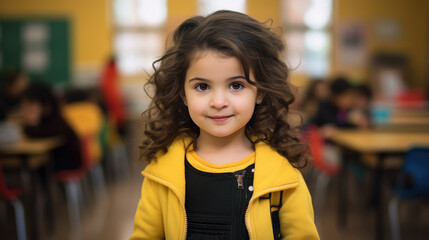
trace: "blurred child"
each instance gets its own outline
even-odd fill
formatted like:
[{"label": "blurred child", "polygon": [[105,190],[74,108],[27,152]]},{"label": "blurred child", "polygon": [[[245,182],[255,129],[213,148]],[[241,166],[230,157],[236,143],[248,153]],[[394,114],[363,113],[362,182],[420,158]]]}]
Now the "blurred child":
[{"label": "blurred child", "polygon": [[19,127],[7,121],[6,109],[7,109],[6,105],[4,103],[0,102],[0,144],[1,146],[13,144],[18,142],[20,138],[20,132]]},{"label": "blurred child", "polygon": [[371,125],[371,114],[370,109],[372,97],[372,92],[370,88],[365,84],[359,84],[354,87],[355,97],[353,107],[349,115],[350,121],[355,124],[358,128],[363,129],[369,128]]},{"label": "blurred child", "polygon": [[111,58],[103,69],[102,76],[100,83],[100,89],[102,93],[107,110],[108,116],[111,120],[118,131],[122,136],[125,134],[125,118],[126,112],[124,98],[121,92],[119,74],[117,68],[115,56]]},{"label": "blurred child", "polygon": [[355,98],[353,86],[348,82],[348,80],[342,77],[337,77],[334,81],[330,83],[330,96],[327,101],[319,103],[318,109],[315,116],[310,122],[317,126],[322,130],[322,134],[325,138],[329,138],[334,133],[336,128],[353,128],[357,126],[354,123],[350,121],[349,116],[350,112],[354,106],[354,100]]},{"label": "blurred child", "polygon": [[314,222],[311,199],[306,185],[298,168],[307,162],[306,147],[300,142],[297,131],[288,123],[289,105],[295,101],[291,83],[287,81],[289,70],[280,56],[284,46],[282,40],[271,31],[269,27],[244,14],[230,11],[218,11],[206,17],[198,16],[187,19],[174,31],[173,44],[157,62],[159,65],[147,83],[156,90],[150,106],[143,114],[145,135],[142,145],[142,158],[150,162],[144,171],[141,199],[137,209],[132,240],[145,239],[302,239],[312,240],[319,238]]},{"label": "blurred child", "polygon": [[62,116],[58,103],[58,99],[54,95],[49,86],[41,83],[32,83],[24,93],[22,103],[22,112],[25,136],[26,135],[31,138],[36,138],[59,137],[63,143],[62,145],[54,151],[54,166],[55,170],[75,169],[80,167],[82,162],[81,145],[78,137],[76,134]]},{"label": "blurred child", "polygon": [[329,89],[329,87],[328,82],[322,79],[313,79],[312,81],[311,79],[309,86],[308,86],[304,95],[304,101],[303,101],[301,109],[303,114],[304,114],[304,118],[306,122],[314,118],[317,112],[319,104],[322,102],[326,102],[328,99],[330,94]]},{"label": "blurred child", "polygon": [[19,105],[20,104],[22,95],[26,89],[29,81],[27,76],[22,72],[18,70],[12,69],[8,69],[0,76],[0,100],[6,107],[5,111],[7,115],[14,111],[18,111]]}]

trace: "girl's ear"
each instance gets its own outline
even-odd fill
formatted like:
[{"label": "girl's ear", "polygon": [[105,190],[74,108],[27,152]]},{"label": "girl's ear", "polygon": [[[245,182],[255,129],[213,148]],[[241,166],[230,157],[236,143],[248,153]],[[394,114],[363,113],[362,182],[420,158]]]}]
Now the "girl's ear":
[{"label": "girl's ear", "polygon": [[188,106],[186,97],[183,91],[182,93],[181,91],[180,96],[185,106]]},{"label": "girl's ear", "polygon": [[256,100],[256,104],[261,104],[263,100],[264,96],[265,98],[265,93],[260,91],[258,91]]}]

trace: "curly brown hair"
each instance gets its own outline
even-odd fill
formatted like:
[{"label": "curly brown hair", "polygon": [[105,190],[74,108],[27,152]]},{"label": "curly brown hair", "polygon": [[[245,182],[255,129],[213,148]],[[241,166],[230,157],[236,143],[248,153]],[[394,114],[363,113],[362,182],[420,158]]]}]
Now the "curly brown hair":
[{"label": "curly brown hair", "polygon": [[[144,138],[141,147],[141,159],[148,161],[155,159],[158,151],[165,152],[176,137],[181,136],[192,137],[194,146],[199,135],[199,129],[191,119],[186,106],[183,101],[185,76],[191,60],[197,52],[207,50],[217,51],[226,56],[237,58],[241,63],[244,71],[246,80],[257,87],[258,93],[264,96],[261,104],[256,104],[253,116],[246,126],[246,136],[258,136],[258,141],[263,141],[269,144],[297,168],[305,166],[307,162],[307,146],[300,141],[298,128],[290,125],[288,118],[290,114],[289,107],[295,100],[294,91],[295,87],[288,81],[288,68],[281,58],[284,47],[282,40],[267,26],[244,14],[230,11],[222,10],[205,17],[199,16],[192,17],[184,21],[174,32],[172,46],[167,49],[164,55],[153,64],[154,72],[145,87],[152,87],[154,95],[148,109],[143,112]],[[251,70],[256,82],[251,81],[249,77]]]}]

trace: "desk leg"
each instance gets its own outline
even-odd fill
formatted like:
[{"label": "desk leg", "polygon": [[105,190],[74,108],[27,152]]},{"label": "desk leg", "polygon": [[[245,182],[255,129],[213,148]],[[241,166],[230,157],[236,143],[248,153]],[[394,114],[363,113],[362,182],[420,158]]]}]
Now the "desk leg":
[{"label": "desk leg", "polygon": [[341,165],[338,184],[338,217],[338,223],[340,227],[340,229],[344,230],[347,225],[347,211],[348,213],[347,204],[348,199],[347,196],[347,185],[346,187],[348,176],[348,161],[347,157],[348,157],[345,153],[343,149],[341,152]]},{"label": "desk leg", "polygon": [[29,239],[35,240],[39,239],[38,225],[37,218],[37,194],[36,187],[35,183],[37,182],[37,177],[35,172],[30,169],[28,158],[29,156],[26,155],[22,157],[22,162],[23,170],[22,178],[24,186],[24,191],[28,194],[26,197],[26,210],[27,226],[28,234]]},{"label": "desk leg", "polygon": [[378,156],[379,159],[375,174],[376,187],[375,192],[376,216],[376,228],[377,226],[375,239],[378,240],[383,240],[384,238],[384,184],[384,169],[383,169],[385,157],[383,153]]},{"label": "desk leg", "polygon": [[34,187],[31,188],[31,193],[30,191],[31,196],[30,201],[31,201],[30,205],[31,209],[30,208],[31,215],[30,215],[32,235],[32,239],[37,240],[39,239],[39,227],[37,217],[38,219],[38,213],[40,212],[38,208],[38,202],[39,204],[37,193],[37,185],[34,185],[38,180],[37,172],[33,171],[31,171],[31,177],[32,183]]},{"label": "desk leg", "polygon": [[26,212],[27,222],[27,226],[29,239],[36,240],[38,240],[39,237],[37,216],[38,211],[37,208],[37,191],[33,188],[31,184],[33,182],[34,184],[35,177],[35,173],[34,173],[30,171],[26,171],[29,176],[28,180],[31,180],[25,183],[27,187],[27,193],[28,193],[26,206],[27,210]]},{"label": "desk leg", "polygon": [[[53,167],[52,161],[49,161],[47,165],[43,166],[42,183],[45,196],[45,205],[42,207],[45,209],[47,224],[47,229],[49,234],[53,233],[55,229],[54,212],[54,204],[52,188],[53,188],[52,183],[52,178],[54,170]],[[49,159],[53,159],[50,155]]]}]

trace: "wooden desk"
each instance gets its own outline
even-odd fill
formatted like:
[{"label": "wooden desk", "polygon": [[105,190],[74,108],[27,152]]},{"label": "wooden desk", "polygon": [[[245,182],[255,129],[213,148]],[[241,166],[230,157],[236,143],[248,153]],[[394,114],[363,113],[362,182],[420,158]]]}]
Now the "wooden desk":
[{"label": "wooden desk", "polygon": [[338,130],[330,139],[339,145],[361,153],[378,153],[382,152],[393,153],[405,153],[411,146],[418,145],[429,146],[429,132],[386,132],[382,131],[360,130]]},{"label": "wooden desk", "polygon": [[395,116],[390,119],[389,124],[398,125],[417,125],[428,126],[429,124],[429,116],[420,117],[408,116]]},{"label": "wooden desk", "polygon": [[429,111],[425,109],[422,109],[418,110],[397,110],[393,112],[388,121],[386,125],[390,125],[395,127],[406,127],[419,129],[423,128],[428,129],[429,127]]},{"label": "wooden desk", "polygon": [[[30,206],[30,214],[31,223],[29,227],[30,231],[29,237],[33,239],[38,239],[38,235],[37,218],[36,220],[38,205],[35,187],[31,185],[36,182],[37,177],[33,170],[49,164],[48,159],[51,151],[61,145],[64,142],[59,138],[33,139],[24,138],[19,142],[13,145],[3,146],[0,147],[0,157],[11,158],[17,164],[23,172],[23,181],[27,187],[26,191],[29,197],[28,206]],[[46,190],[48,195],[47,199],[49,204],[52,206],[52,198],[50,190],[48,186]],[[37,156],[46,155],[46,158],[42,158],[42,162]],[[53,218],[53,211],[49,212],[50,218]],[[50,176],[48,172],[46,176]]]},{"label": "wooden desk", "polygon": [[351,130],[340,130],[330,139],[335,143],[342,148],[343,152],[342,163],[343,164],[340,176],[338,198],[339,196],[339,211],[338,218],[340,225],[344,227],[346,223],[347,209],[346,180],[347,182],[347,165],[350,158],[345,156],[347,151],[353,153],[355,156],[368,153],[372,153],[377,155],[376,174],[375,178],[376,182],[374,191],[375,192],[377,211],[377,226],[375,239],[380,240],[384,239],[384,219],[385,205],[383,201],[383,192],[384,166],[387,156],[394,154],[405,154],[407,150],[414,146],[429,146],[429,132],[387,132],[373,131]]},{"label": "wooden desk", "polygon": [[39,157],[45,155],[49,152],[62,144],[61,139],[57,138],[35,139],[22,138],[18,143],[10,145],[4,146],[0,146],[0,156],[8,158],[3,160],[3,164],[7,166],[20,167],[35,169],[42,166],[47,163],[45,158]]},{"label": "wooden desk", "polygon": [[420,109],[422,110],[402,110],[393,112],[392,116],[390,116],[389,121],[386,125],[400,126],[398,127],[404,126],[406,127],[423,128],[429,129],[429,111],[424,109]]},{"label": "wooden desk", "polygon": [[392,114],[393,117],[400,117],[404,116],[413,117],[429,117],[429,109],[427,108],[424,108],[420,109],[395,109]]},{"label": "wooden desk", "polygon": [[5,155],[20,155],[24,154],[29,155],[35,155],[45,153],[61,145],[62,143],[61,139],[54,137],[55,138],[35,139],[31,139],[25,138],[21,139],[18,143],[10,145],[4,146],[0,146],[0,154]]}]

